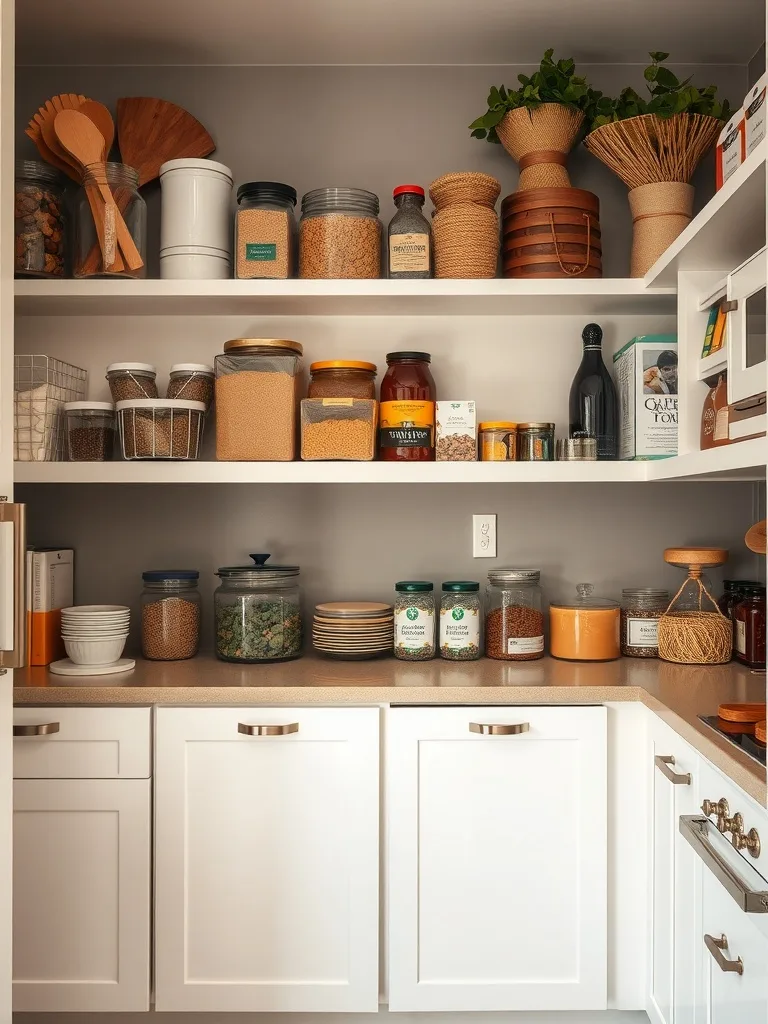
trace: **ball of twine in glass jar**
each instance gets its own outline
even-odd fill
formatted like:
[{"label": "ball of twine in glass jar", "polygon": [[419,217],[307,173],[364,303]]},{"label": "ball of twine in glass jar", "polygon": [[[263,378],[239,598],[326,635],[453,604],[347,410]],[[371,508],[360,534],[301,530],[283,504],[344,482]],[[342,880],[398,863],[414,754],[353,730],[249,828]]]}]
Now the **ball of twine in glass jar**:
[{"label": "ball of twine in glass jar", "polygon": [[[673,610],[675,603],[687,584],[691,582],[690,576],[679,589],[666,612],[660,616],[658,624],[658,645],[659,657],[667,661],[685,664],[721,664],[729,661],[732,653],[733,629],[731,621],[721,613],[714,599],[700,579],[695,579],[699,589],[699,609],[686,611]],[[708,612],[702,608],[705,595],[714,610]]]}]

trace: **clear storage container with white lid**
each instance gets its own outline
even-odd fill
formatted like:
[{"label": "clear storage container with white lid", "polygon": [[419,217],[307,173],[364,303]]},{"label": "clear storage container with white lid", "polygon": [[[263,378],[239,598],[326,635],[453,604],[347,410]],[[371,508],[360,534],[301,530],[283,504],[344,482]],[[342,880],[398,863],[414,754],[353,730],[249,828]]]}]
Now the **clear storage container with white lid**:
[{"label": "clear storage container with white lid", "polygon": [[213,367],[206,364],[185,363],[171,365],[167,394],[167,398],[173,399],[180,398],[193,401],[201,401],[209,408],[213,399],[214,381],[215,373]]},{"label": "clear storage container with white lid", "polygon": [[64,409],[66,422],[67,450],[69,461],[109,461],[112,456],[115,432],[115,407],[111,402],[85,401],[66,402]]},{"label": "clear storage container with white lid", "polygon": [[119,402],[142,398],[158,398],[158,392],[156,382],[156,369],[153,365],[139,362],[115,362],[106,367],[106,379],[109,385],[113,400]]}]

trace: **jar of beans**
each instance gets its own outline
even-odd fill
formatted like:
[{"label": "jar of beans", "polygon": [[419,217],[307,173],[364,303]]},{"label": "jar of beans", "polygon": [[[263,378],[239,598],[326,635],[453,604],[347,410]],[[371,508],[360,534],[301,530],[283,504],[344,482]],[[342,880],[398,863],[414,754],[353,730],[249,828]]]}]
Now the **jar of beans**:
[{"label": "jar of beans", "polygon": [[154,570],[143,573],[144,590],[141,596],[142,640],[142,654],[147,659],[164,661],[185,660],[196,656],[199,647],[200,597],[198,589],[199,572],[192,570]]},{"label": "jar of beans", "polygon": [[158,398],[155,367],[149,364],[135,362],[109,363],[106,372],[106,377],[114,402],[126,401],[145,398]]},{"label": "jar of beans", "polygon": [[112,455],[115,433],[115,409],[110,402],[78,401],[64,404],[66,423],[68,461],[109,461]]},{"label": "jar of beans", "polygon": [[620,636],[621,640],[621,652],[624,656],[652,658],[658,658],[658,625],[659,619],[669,606],[670,598],[668,591],[662,589],[644,588],[627,588],[622,591]]},{"label": "jar of beans", "polygon": [[315,279],[366,279],[379,278],[381,274],[381,224],[378,218],[379,202],[377,195],[361,189],[332,187],[317,189],[305,194],[302,200],[302,213],[299,230],[299,277]]},{"label": "jar of beans", "polygon": [[376,365],[369,362],[350,360],[317,361],[310,365],[310,378],[307,397],[311,399],[336,398],[365,399],[376,400],[375,380],[377,373]]},{"label": "jar of beans", "polygon": [[439,621],[440,656],[445,659],[467,661],[480,659],[481,615],[481,602],[479,592],[479,583],[472,581],[449,581],[443,582]]},{"label": "jar of beans", "polygon": [[14,254],[14,271],[17,276],[50,277],[64,277],[65,228],[63,216],[64,178],[57,170],[47,164],[37,161],[23,160],[16,163],[15,174],[15,197],[14,220],[15,243]]},{"label": "jar of beans", "polygon": [[239,279],[265,278],[274,279],[286,279],[292,277],[294,272],[294,256],[296,228],[294,210],[297,200],[297,193],[293,187],[279,182],[258,181],[242,184],[237,191],[238,207],[235,222],[235,276]]},{"label": "jar of beans", "polygon": [[486,655],[493,659],[515,661],[532,661],[544,656],[544,616],[542,610],[542,592],[540,586],[540,569],[498,569],[488,572],[488,582],[485,627]]},{"label": "jar of beans", "polygon": [[185,399],[191,401],[203,402],[208,410],[213,400],[214,386],[214,369],[206,364],[200,364],[187,363],[173,365],[170,370],[169,383],[166,397],[170,399]]}]

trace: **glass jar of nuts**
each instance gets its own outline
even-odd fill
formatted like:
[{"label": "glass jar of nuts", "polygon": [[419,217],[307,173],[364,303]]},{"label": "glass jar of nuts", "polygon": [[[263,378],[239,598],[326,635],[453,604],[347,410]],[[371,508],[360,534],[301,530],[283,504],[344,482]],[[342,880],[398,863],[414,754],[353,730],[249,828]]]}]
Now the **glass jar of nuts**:
[{"label": "glass jar of nuts", "polygon": [[538,660],[544,653],[544,616],[542,610],[542,593],[540,585],[540,569],[499,569],[488,572],[488,582],[485,627],[486,656],[499,660],[520,661]]},{"label": "glass jar of nuts", "polygon": [[42,162],[30,160],[23,160],[16,163],[15,174],[15,197],[14,220],[15,241],[14,256],[14,271],[17,276],[64,277],[65,239],[65,229],[63,215],[64,178],[56,169]]},{"label": "glass jar of nuts", "polygon": [[379,278],[381,274],[381,224],[378,218],[379,200],[375,194],[358,188],[319,188],[305,194],[302,200],[302,213],[299,230],[299,277],[315,279],[368,279]]},{"label": "glass jar of nuts", "polygon": [[200,597],[198,589],[199,572],[194,570],[154,570],[143,573],[144,590],[141,596],[142,624],[142,654],[147,659],[164,661],[185,660],[196,656],[199,647]]}]

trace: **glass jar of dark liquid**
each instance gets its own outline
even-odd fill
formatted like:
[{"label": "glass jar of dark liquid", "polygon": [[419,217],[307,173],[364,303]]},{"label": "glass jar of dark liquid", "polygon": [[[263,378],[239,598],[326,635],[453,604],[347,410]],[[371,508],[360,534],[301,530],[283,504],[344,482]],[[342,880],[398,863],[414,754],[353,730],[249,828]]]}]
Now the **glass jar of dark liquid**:
[{"label": "glass jar of dark liquid", "polygon": [[421,352],[394,352],[386,355],[388,369],[381,382],[379,439],[380,459],[384,461],[430,461],[435,459],[434,441],[436,388],[430,369],[431,355]]},{"label": "glass jar of dark liquid", "polygon": [[733,611],[734,624],[735,658],[753,668],[766,668],[766,646],[765,642],[766,624],[766,588],[758,584],[744,584],[741,593],[741,599]]}]

